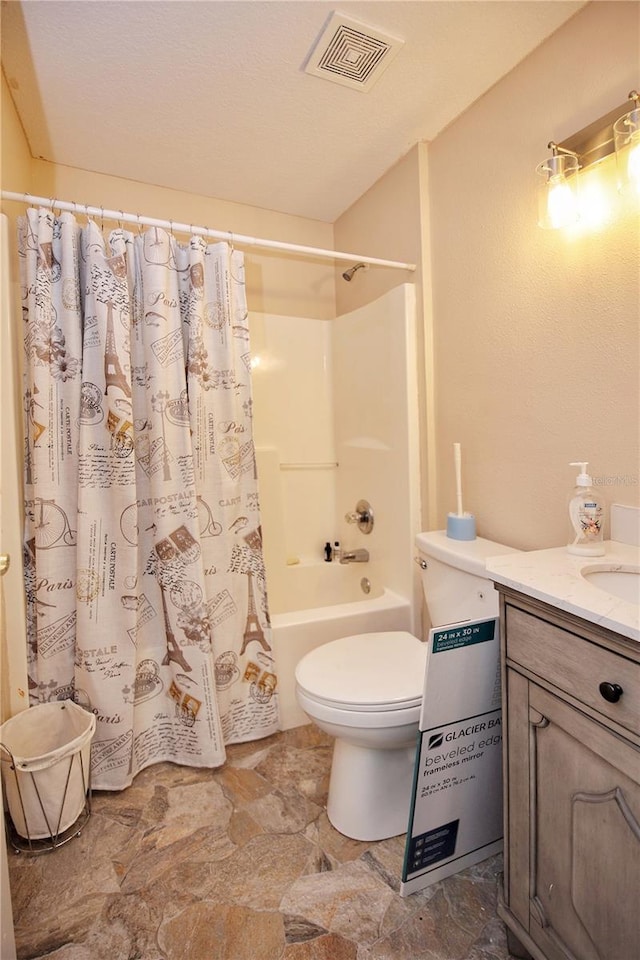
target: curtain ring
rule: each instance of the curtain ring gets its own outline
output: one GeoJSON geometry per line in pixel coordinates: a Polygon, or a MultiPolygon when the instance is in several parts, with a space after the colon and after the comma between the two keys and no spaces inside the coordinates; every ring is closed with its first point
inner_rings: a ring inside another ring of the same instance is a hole
{"type": "Polygon", "coordinates": [[[232,231],[227,231],[229,234],[230,239],[229,243],[230,247],[230,253],[233,254],[234,252],[234,235],[232,231]]]}
{"type": "Polygon", "coordinates": [[[54,196],[51,200],[51,208],[54,219],[56,216],[56,212],[55,208],[57,200],[54,196]]]}
{"type": "Polygon", "coordinates": [[[101,214],[101,222],[100,227],[102,234],[104,231],[104,207],[100,206],[101,214]]]}
{"type": "MultiPolygon", "coordinates": [[[[121,231],[123,228],[123,223],[122,219],[120,219],[116,222],[118,222],[118,227],[121,231]]],[[[120,211],[121,217],[124,217],[124,213],[121,209],[120,211]]]]}
{"type": "Polygon", "coordinates": [[[138,224],[138,236],[140,237],[142,234],[142,229],[141,216],[138,212],[136,215],[137,216],[138,224]]]}
{"type": "Polygon", "coordinates": [[[173,220],[169,220],[170,229],[170,233],[174,240],[175,240],[174,232],[173,227],[173,220]]]}

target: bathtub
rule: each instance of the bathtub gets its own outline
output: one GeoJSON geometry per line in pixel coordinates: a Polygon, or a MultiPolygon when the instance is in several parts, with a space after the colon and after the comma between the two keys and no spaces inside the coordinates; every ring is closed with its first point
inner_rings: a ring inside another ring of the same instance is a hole
{"type": "Polygon", "coordinates": [[[273,647],[277,668],[281,726],[284,730],[311,722],[297,704],[295,693],[295,669],[299,660],[307,653],[321,645],[344,636],[373,631],[411,630],[411,602],[378,584],[372,578],[370,592],[365,595],[360,584],[363,577],[367,577],[367,564],[340,565],[336,563],[310,562],[284,568],[272,589],[268,578],[273,647]]]}

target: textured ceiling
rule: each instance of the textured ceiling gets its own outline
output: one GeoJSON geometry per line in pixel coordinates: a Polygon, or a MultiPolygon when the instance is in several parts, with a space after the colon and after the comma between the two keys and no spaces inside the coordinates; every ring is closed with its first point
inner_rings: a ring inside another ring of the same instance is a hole
{"type": "Polygon", "coordinates": [[[333,221],[417,142],[430,140],[580,8],[583,2],[439,0],[335,2],[260,0],[130,0],[126,2],[75,0],[13,0],[2,3],[2,56],[5,73],[34,156],[54,162],[329,222],[333,221]],[[334,9],[405,40],[401,51],[369,92],[355,90],[304,73],[307,57],[334,9]]]}

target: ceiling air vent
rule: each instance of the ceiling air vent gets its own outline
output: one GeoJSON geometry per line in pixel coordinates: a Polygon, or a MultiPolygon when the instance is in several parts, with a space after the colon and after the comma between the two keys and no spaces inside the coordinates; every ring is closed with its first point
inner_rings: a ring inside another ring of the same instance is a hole
{"type": "Polygon", "coordinates": [[[304,72],[359,90],[368,91],[384,72],[404,44],[404,40],[388,35],[369,25],[334,12],[311,53],[304,72]]]}

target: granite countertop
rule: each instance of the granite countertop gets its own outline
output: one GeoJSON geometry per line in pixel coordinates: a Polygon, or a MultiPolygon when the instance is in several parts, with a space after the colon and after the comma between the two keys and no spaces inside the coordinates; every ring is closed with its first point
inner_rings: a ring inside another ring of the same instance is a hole
{"type": "Polygon", "coordinates": [[[607,540],[605,555],[600,557],[573,556],[563,547],[490,557],[486,561],[487,572],[493,581],[609,629],[633,640],[640,641],[640,605],[619,598],[589,583],[580,573],[584,568],[597,566],[603,569],[614,569],[618,566],[638,568],[640,557],[640,547],[607,540]]]}

